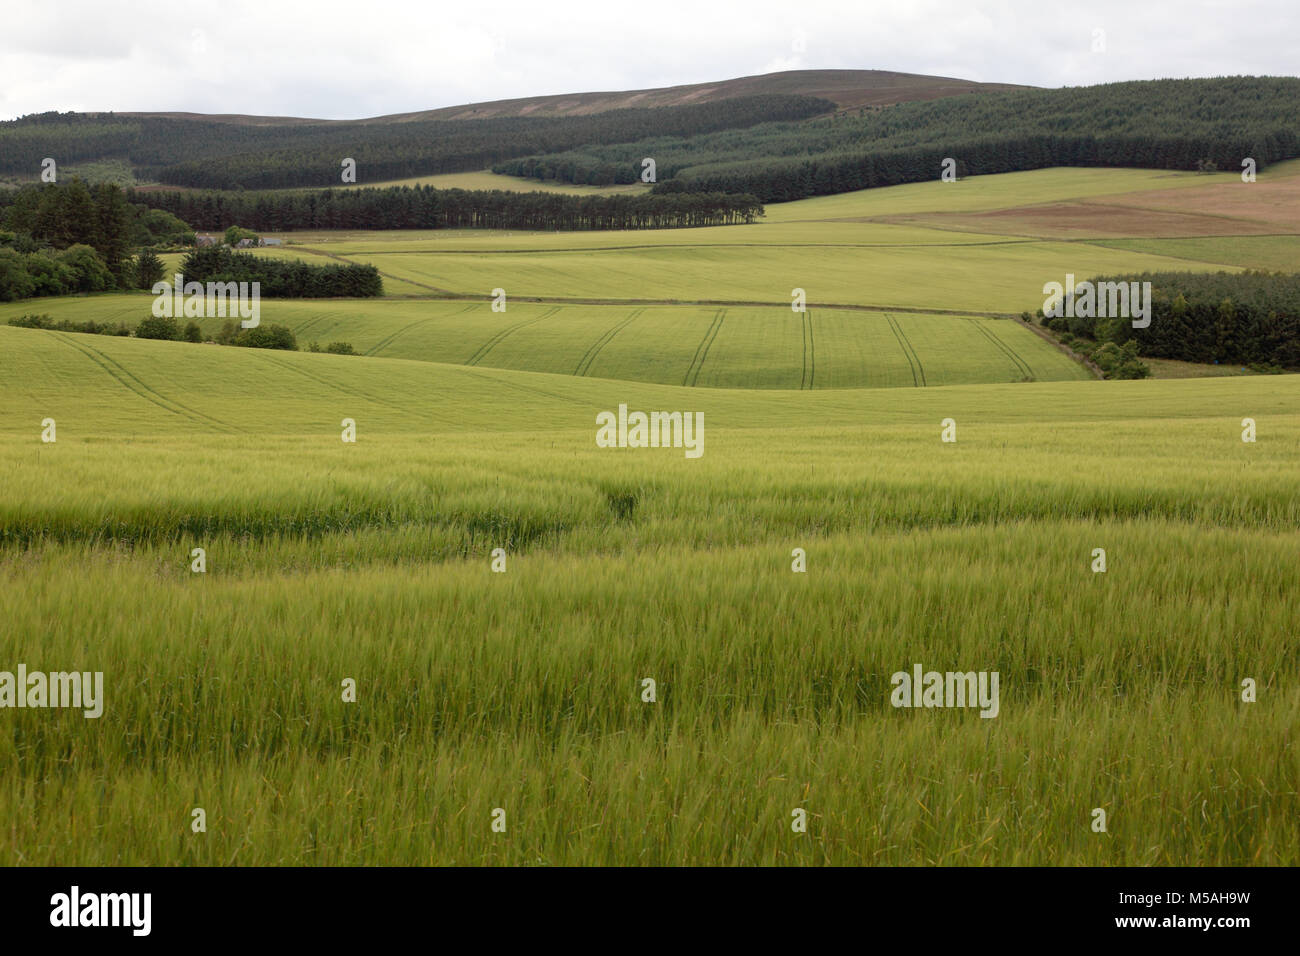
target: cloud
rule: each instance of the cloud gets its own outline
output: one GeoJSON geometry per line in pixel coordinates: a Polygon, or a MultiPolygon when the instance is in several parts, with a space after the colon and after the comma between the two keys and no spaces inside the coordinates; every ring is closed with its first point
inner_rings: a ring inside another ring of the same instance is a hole
{"type": "Polygon", "coordinates": [[[455,9],[421,0],[225,0],[218,4],[180,0],[10,0],[0,41],[0,118],[50,110],[167,110],[354,118],[502,98],[686,84],[789,69],[877,69],[1049,86],[1159,77],[1245,73],[1293,74],[1300,59],[1289,0],[1170,0],[1141,4],[1120,0],[1043,4],[1035,0],[996,0],[963,5],[927,0],[907,2],[661,0],[612,6],[590,0],[545,5],[532,0],[481,0],[455,9]],[[1106,52],[1091,52],[1094,28],[1106,30],[1106,52]]]}

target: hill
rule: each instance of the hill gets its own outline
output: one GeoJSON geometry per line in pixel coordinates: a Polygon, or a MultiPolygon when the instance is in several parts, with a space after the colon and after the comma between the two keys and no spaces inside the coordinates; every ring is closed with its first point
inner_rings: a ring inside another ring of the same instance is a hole
{"type": "Polygon", "coordinates": [[[628,91],[591,92],[514,98],[385,115],[349,121],[233,114],[205,114],[185,112],[121,112],[111,115],[140,118],[158,118],[258,126],[278,126],[351,122],[378,125],[400,122],[530,116],[583,116],[620,109],[676,107],[749,96],[775,94],[809,96],[830,101],[840,110],[887,106],[902,102],[933,99],[983,91],[1029,88],[1013,84],[975,82],[963,79],[876,70],[798,70],[756,75],[712,82],[628,91]]]}
{"type": "Polygon", "coordinates": [[[952,163],[952,176],[978,175],[1057,166],[1117,166],[1194,170],[1210,164],[1219,169],[1240,171],[1248,156],[1258,168],[1300,155],[1300,77],[1228,77],[1224,78],[1140,81],[1061,89],[1026,89],[909,103],[858,115],[754,125],[743,130],[595,145],[554,154],[516,158],[496,164],[494,172],[593,184],[631,181],[637,156],[654,156],[659,178],[654,191],[749,192],[768,203],[939,178],[944,164],[952,163]]]}

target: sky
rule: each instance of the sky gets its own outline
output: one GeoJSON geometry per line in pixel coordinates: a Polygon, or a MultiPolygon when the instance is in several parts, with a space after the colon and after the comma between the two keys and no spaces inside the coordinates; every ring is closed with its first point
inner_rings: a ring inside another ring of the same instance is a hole
{"type": "Polygon", "coordinates": [[[1296,75],[1300,70],[1300,5],[1294,0],[945,0],[822,0],[723,2],[719,0],[473,0],[455,5],[431,0],[205,0],[6,0],[0,15],[0,120],[45,111],[179,111],[350,119],[522,96],[652,88],[796,69],[875,69],[1054,87],[1134,79],[1245,74],[1296,75]]]}

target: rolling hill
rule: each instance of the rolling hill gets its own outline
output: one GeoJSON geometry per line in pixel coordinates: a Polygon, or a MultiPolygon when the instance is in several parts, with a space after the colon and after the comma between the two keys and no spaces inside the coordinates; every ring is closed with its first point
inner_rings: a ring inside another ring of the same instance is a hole
{"type": "Polygon", "coordinates": [[[525,97],[452,106],[353,120],[328,120],[287,117],[169,112],[117,112],[114,116],[222,122],[241,125],[272,126],[351,122],[365,124],[525,116],[580,116],[621,109],[675,107],[755,95],[779,94],[815,97],[831,101],[840,111],[993,90],[1026,89],[1023,85],[977,82],[954,78],[876,70],[797,70],[735,78],[721,81],[628,91],[579,93],[525,97]]]}

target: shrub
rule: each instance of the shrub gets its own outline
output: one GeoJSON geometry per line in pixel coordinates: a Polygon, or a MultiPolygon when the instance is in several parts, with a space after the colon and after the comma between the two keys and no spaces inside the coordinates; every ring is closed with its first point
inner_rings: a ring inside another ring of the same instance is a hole
{"type": "Polygon", "coordinates": [[[34,283],[33,296],[60,295],[76,291],[78,283],[76,272],[65,263],[44,253],[31,253],[25,257],[25,266],[34,283]]]}
{"type": "Polygon", "coordinates": [[[180,338],[180,332],[177,321],[171,318],[151,316],[138,324],[135,334],[137,338],[165,340],[176,340],[180,338]]]}
{"type": "Polygon", "coordinates": [[[339,341],[335,341],[329,343],[326,347],[325,351],[332,354],[349,355],[353,355],[357,354],[350,343],[339,341]]]}
{"type": "Polygon", "coordinates": [[[12,318],[8,321],[8,326],[33,329],[54,329],[54,322],[51,316],[47,314],[24,314],[23,316],[12,318]]]}
{"type": "Polygon", "coordinates": [[[0,301],[11,301],[31,297],[35,288],[35,282],[29,274],[23,256],[11,249],[0,247],[0,301]]]}
{"type": "Polygon", "coordinates": [[[288,327],[280,325],[260,325],[254,328],[242,329],[233,335],[230,344],[242,347],[287,350],[297,350],[296,338],[288,327]]]}
{"type": "Polygon", "coordinates": [[[74,272],[76,284],[75,291],[86,292],[102,291],[115,288],[116,281],[105,263],[92,247],[82,244],[77,244],[69,247],[60,254],[60,260],[74,272]]]}

